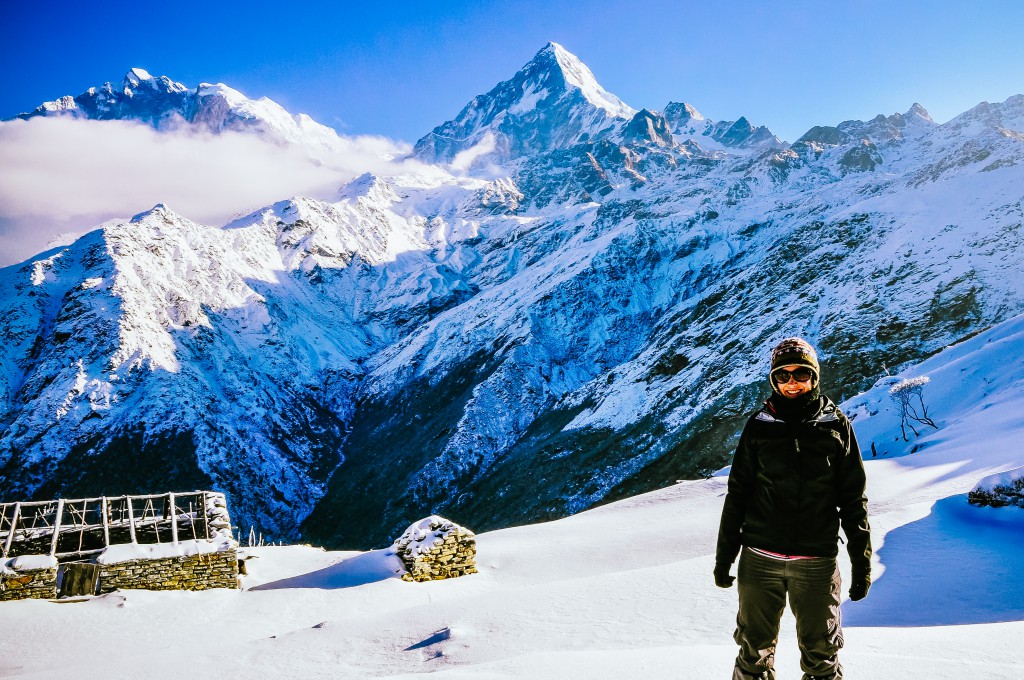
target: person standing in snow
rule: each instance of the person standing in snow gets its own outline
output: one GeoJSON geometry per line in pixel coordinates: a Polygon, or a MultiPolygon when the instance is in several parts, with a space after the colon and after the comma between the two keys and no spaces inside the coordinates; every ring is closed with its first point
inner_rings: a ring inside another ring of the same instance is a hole
{"type": "Polygon", "coordinates": [[[772,350],[769,378],[773,394],[745,424],[731,468],[718,538],[714,576],[717,586],[729,588],[735,580],[729,570],[739,554],[738,578],[739,608],[734,639],[740,646],[732,680],[774,679],[774,656],[787,595],[796,623],[804,680],[843,678],[837,652],[843,645],[840,616],[841,582],[837,563],[839,528],[845,533],[852,566],[850,600],[864,599],[870,587],[871,548],[865,489],[865,469],[850,421],[829,398],[819,393],[820,368],[815,350],[802,338],[787,338],[772,350]]]}

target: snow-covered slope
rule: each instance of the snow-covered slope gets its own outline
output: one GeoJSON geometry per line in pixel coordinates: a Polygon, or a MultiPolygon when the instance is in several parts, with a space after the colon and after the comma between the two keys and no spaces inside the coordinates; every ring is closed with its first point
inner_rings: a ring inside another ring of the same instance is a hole
{"type": "MultiPolygon", "coordinates": [[[[685,482],[557,521],[478,534],[478,575],[417,585],[397,579],[389,552],[340,553],[299,546],[250,548],[245,590],[192,593],[121,591],[72,604],[32,601],[6,602],[0,619],[0,673],[6,676],[42,678],[180,677],[179,650],[190,649],[188,668],[203,675],[259,678],[414,677],[524,679],[606,678],[693,679],[728,677],[734,660],[735,591],[715,588],[711,575],[725,476],[685,482]],[[52,634],[60,630],[62,654],[52,654],[52,634]]],[[[1024,317],[1017,317],[879,383],[844,404],[865,447],[870,517],[875,548],[874,583],[867,600],[842,603],[845,645],[840,657],[848,676],[871,680],[906,678],[1018,680],[1024,673],[1018,649],[1024,630],[1024,598],[1016,568],[1024,558],[1024,509],[970,507],[965,496],[977,479],[1022,464],[1024,372],[1024,317]],[[923,394],[939,427],[904,445],[888,394],[891,382],[920,375],[931,378],[923,394]]],[[[780,677],[800,677],[794,620],[787,612],[775,661],[780,677]]],[[[850,568],[841,550],[841,572],[847,580],[850,568]]]]}
{"type": "MultiPolygon", "coordinates": [[[[93,494],[111,486],[140,489],[165,484],[226,488],[243,516],[277,535],[291,535],[322,494],[327,477],[341,461],[345,424],[352,416],[354,390],[364,371],[359,364],[375,349],[399,338],[403,324],[414,323],[466,293],[449,260],[459,266],[460,248],[453,247],[447,257],[431,255],[430,248],[475,229],[472,223],[430,228],[388,210],[398,196],[380,182],[366,176],[353,182],[344,200],[332,205],[301,198],[281,202],[221,229],[196,224],[161,205],[126,222],[117,223],[22,266],[0,270],[6,295],[0,303],[5,324],[0,398],[7,419],[0,458],[7,494],[93,494]],[[402,279],[384,287],[388,275],[402,279]]],[[[409,187],[431,202],[483,193],[489,184],[467,179],[447,187],[409,187]]]]}
{"type": "Polygon", "coordinates": [[[467,137],[496,131],[511,109],[523,112],[522,153],[492,180],[456,176],[439,167],[393,176],[366,175],[346,185],[335,202],[296,198],[265,207],[221,230],[199,225],[163,206],[1,271],[0,489],[11,498],[152,490],[210,484],[228,492],[238,520],[276,536],[304,535],[336,547],[378,546],[414,518],[437,512],[482,530],[574,513],[600,503],[707,474],[724,464],[743,414],[763,397],[766,348],[786,334],[804,334],[822,351],[826,388],[841,397],[869,388],[878,377],[1023,311],[1024,99],[983,105],[941,126],[917,105],[904,114],[814,128],[790,147],[731,144],[680,123],[684,112],[696,126],[697,109],[627,112],[558,46],[550,44],[522,71],[451,122],[467,137]],[[581,120],[611,131],[583,137],[581,120]],[[551,97],[524,94],[543,80],[551,97]]]}
{"type": "MultiPolygon", "coordinates": [[[[678,160],[676,167],[652,167],[642,185],[620,183],[598,201],[545,205],[536,223],[492,232],[478,245],[480,294],[438,316],[373,357],[346,447],[348,475],[340,474],[305,526],[313,535],[339,531],[337,518],[351,516],[339,507],[357,500],[376,511],[355,517],[343,531],[371,531],[381,513],[395,529],[414,507],[454,513],[459,519],[505,523],[569,514],[601,502],[702,474],[720,465],[741,416],[764,392],[764,354],[775,341],[792,332],[809,336],[826,358],[826,384],[841,395],[865,388],[886,369],[929,354],[1021,309],[1021,164],[1024,145],[987,127],[968,140],[948,128],[931,126],[918,137],[868,141],[885,162],[876,172],[845,167],[844,158],[866,145],[860,140],[728,158],[709,167],[706,158],[678,160]],[[380,450],[410,464],[400,474],[373,476],[380,450]],[[973,144],[987,153],[964,155],[973,144]]],[[[517,175],[525,205],[531,201],[530,184],[517,175]]]]}

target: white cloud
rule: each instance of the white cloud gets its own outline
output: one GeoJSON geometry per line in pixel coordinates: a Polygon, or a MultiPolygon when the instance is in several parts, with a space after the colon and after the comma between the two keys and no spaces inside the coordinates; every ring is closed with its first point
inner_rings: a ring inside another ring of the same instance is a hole
{"type": "Polygon", "coordinates": [[[496,138],[492,131],[488,130],[477,143],[471,147],[456,154],[451,163],[452,170],[467,172],[478,159],[491,153],[496,149],[496,138]]]}
{"type": "Polygon", "coordinates": [[[189,130],[159,132],[142,124],[123,121],[94,121],[65,118],[37,118],[0,122],[0,266],[17,262],[43,249],[53,239],[69,232],[84,232],[108,219],[134,215],[161,203],[198,222],[214,225],[226,223],[233,217],[294,195],[333,200],[340,185],[365,172],[387,174],[401,171],[403,164],[390,160],[406,154],[409,148],[381,137],[341,138],[337,150],[315,152],[299,146],[281,146],[250,134],[228,132],[217,135],[189,130]]]}

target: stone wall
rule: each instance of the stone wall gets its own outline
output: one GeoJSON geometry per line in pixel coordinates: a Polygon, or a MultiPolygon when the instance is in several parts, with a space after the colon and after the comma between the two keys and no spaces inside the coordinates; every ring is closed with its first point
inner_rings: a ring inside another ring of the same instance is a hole
{"type": "Polygon", "coordinates": [[[441,517],[434,515],[411,525],[394,544],[393,548],[407,570],[402,576],[402,580],[419,582],[451,578],[476,573],[475,559],[476,551],[475,535],[469,530],[441,517]]]}
{"type": "Polygon", "coordinates": [[[100,565],[99,590],[101,594],[121,589],[172,590],[204,590],[212,588],[239,588],[237,552],[232,550],[186,556],[178,556],[150,559],[139,559],[100,565]]]}
{"type": "Polygon", "coordinates": [[[57,594],[57,567],[43,569],[25,570],[17,572],[9,571],[0,572],[0,601],[33,598],[42,599],[55,598],[57,594]]]}

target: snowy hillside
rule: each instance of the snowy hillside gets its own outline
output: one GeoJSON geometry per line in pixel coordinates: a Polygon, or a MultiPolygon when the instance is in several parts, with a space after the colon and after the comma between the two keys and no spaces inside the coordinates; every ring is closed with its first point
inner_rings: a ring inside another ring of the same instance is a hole
{"type": "MultiPolygon", "coordinates": [[[[725,479],[720,475],[706,480],[688,481],[553,522],[518,527],[477,535],[479,574],[441,582],[410,584],[396,578],[388,552],[340,553],[299,546],[250,549],[245,590],[192,593],[121,591],[77,602],[15,601],[0,605],[0,676],[41,678],[181,677],[184,649],[193,674],[255,678],[414,678],[426,673],[453,679],[645,678],[670,680],[727,677],[733,664],[736,591],[715,588],[711,574],[725,479]],[[53,654],[53,635],[60,631],[61,654],[53,654]]],[[[866,601],[843,603],[845,648],[840,657],[848,676],[869,680],[904,678],[1020,680],[1024,672],[1018,649],[1024,630],[1024,596],[1015,566],[1024,562],[1024,512],[1019,508],[976,508],[965,497],[979,478],[1024,464],[1019,442],[1024,435],[1024,317],[1019,316],[879,383],[844,403],[865,448],[870,516],[875,547],[874,583],[866,601]],[[899,378],[928,376],[923,395],[938,426],[904,444],[887,390],[899,378]]],[[[780,677],[799,677],[794,620],[786,613],[776,661],[780,677]]],[[[847,580],[850,568],[841,549],[841,572],[847,580]]]]}
{"type": "MultiPolygon", "coordinates": [[[[549,44],[518,72],[422,139],[415,154],[440,163],[360,176],[327,201],[296,197],[268,205],[221,228],[201,225],[163,205],[0,271],[0,487],[5,500],[213,487],[228,493],[237,520],[276,537],[303,537],[337,548],[379,547],[413,519],[437,512],[482,531],[576,513],[596,505],[709,474],[725,464],[744,413],[763,397],[766,348],[786,335],[803,334],[821,350],[826,389],[843,398],[869,388],[877,379],[1024,311],[1024,97],[979,106],[940,126],[917,104],[905,113],[815,127],[788,147],[743,117],[733,122],[706,121],[693,105],[671,104],[663,112],[632,109],[601,87],[588,69],[559,45],[549,44]],[[486,136],[506,141],[487,151],[486,136]]],[[[74,105],[108,113],[140,104],[151,89],[171,116],[189,91],[136,73],[119,92],[96,92],[74,105]]]]}
{"type": "MultiPolygon", "coordinates": [[[[10,294],[0,302],[5,318],[18,320],[5,328],[0,398],[12,421],[5,431],[6,463],[20,470],[5,484],[5,493],[92,493],[116,484],[138,488],[170,483],[196,487],[213,485],[230,491],[241,516],[277,535],[290,535],[323,492],[326,478],[339,463],[346,419],[351,417],[354,387],[369,352],[398,338],[401,325],[460,294],[458,277],[444,286],[429,273],[452,269],[428,256],[427,234],[386,210],[392,195],[364,178],[353,183],[349,198],[333,205],[302,199],[281,202],[221,229],[194,224],[162,205],[34,261],[30,267],[0,270],[10,294]],[[380,262],[394,262],[400,253],[407,268],[419,274],[374,295],[380,262]],[[18,409],[18,401],[34,403],[38,408],[18,409]],[[50,341],[39,345],[41,325],[50,341]],[[52,475],[56,462],[66,474],[52,475]]],[[[485,190],[487,183],[466,180],[447,189],[456,198],[485,190]]],[[[446,229],[429,234],[437,243],[452,238],[446,229]]],[[[435,200],[444,189],[430,188],[424,200],[435,200]]]]}

